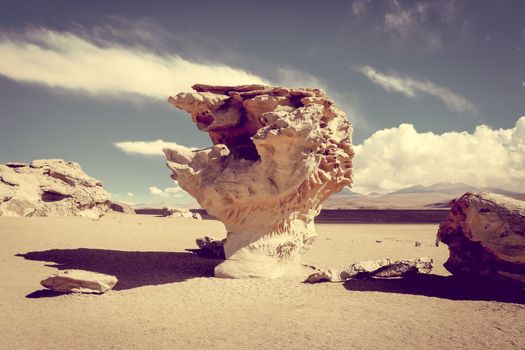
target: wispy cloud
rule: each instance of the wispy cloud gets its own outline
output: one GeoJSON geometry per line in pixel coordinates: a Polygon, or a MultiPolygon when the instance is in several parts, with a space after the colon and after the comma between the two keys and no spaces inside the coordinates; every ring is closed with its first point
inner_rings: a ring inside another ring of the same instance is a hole
{"type": "Polygon", "coordinates": [[[425,93],[440,99],[450,110],[461,113],[466,112],[475,114],[477,111],[476,107],[465,98],[444,87],[435,84],[429,81],[422,81],[406,76],[402,76],[398,74],[384,74],[369,66],[363,66],[361,67],[356,67],[356,71],[360,72],[367,77],[374,83],[380,86],[390,92],[397,92],[409,97],[413,98],[417,97],[418,93],[425,93]]]}
{"type": "Polygon", "coordinates": [[[137,48],[114,45],[101,45],[72,33],[58,32],[46,29],[38,29],[15,35],[4,34],[0,36],[0,74],[15,81],[44,85],[50,87],[84,91],[93,94],[137,94],[149,97],[165,99],[167,95],[181,91],[188,91],[195,82],[205,82],[211,84],[229,84],[266,83],[265,79],[244,70],[221,64],[207,64],[190,61],[176,55],[161,55],[148,52],[142,48],[137,48]]]}
{"type": "Polygon", "coordinates": [[[164,154],[162,150],[164,148],[177,148],[182,146],[174,142],[167,142],[159,139],[154,141],[127,141],[115,142],[114,144],[117,148],[126,153],[131,154],[135,154],[149,156],[163,156],[164,154]]]}
{"type": "Polygon", "coordinates": [[[455,0],[440,0],[409,2],[403,2],[403,6],[399,0],[387,0],[383,2],[384,6],[384,14],[382,26],[385,33],[390,36],[393,43],[397,45],[402,45],[407,44],[427,51],[440,50],[449,39],[452,33],[457,36],[457,32],[464,36],[468,27],[468,21],[461,20],[461,4],[455,0]]]}
{"type": "Polygon", "coordinates": [[[366,12],[368,4],[370,3],[370,0],[354,0],[352,4],[352,14],[355,16],[359,16],[366,12]]]}
{"type": "MultiPolygon", "coordinates": [[[[157,99],[166,99],[169,95],[183,91],[189,91],[192,85],[199,82],[210,84],[228,85],[247,84],[251,83],[324,88],[348,114],[350,119],[362,128],[367,128],[366,118],[362,117],[355,96],[335,89],[311,74],[288,67],[273,66],[264,73],[256,74],[229,64],[205,61],[198,55],[189,55],[200,59],[188,60],[177,54],[161,52],[159,48],[165,47],[158,42],[157,36],[163,37],[167,34],[150,23],[139,22],[134,27],[128,21],[117,18],[116,24],[103,27],[86,28],[80,27],[74,32],[60,32],[44,28],[33,29],[20,33],[0,31],[0,75],[21,83],[34,84],[50,89],[68,90],[87,94],[93,97],[133,96],[144,96],[157,99]],[[155,48],[148,48],[145,43],[153,43],[155,48]]],[[[161,154],[161,146],[149,145],[139,142],[118,142],[116,146],[128,153],[153,154],[161,154]]]]}
{"type": "Polygon", "coordinates": [[[441,182],[459,182],[481,187],[497,187],[520,192],[524,192],[525,174],[525,115],[516,122],[515,127],[510,129],[493,129],[485,125],[478,126],[473,133],[463,132],[449,132],[441,134],[418,132],[412,124],[403,124],[397,127],[377,131],[361,144],[355,147],[355,174],[354,178],[355,190],[359,192],[387,192],[414,185],[429,185],[441,182]]]}

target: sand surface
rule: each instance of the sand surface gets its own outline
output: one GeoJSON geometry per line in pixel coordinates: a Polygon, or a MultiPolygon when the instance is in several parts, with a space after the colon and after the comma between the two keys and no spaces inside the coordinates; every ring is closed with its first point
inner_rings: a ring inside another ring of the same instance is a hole
{"type": "Polygon", "coordinates": [[[525,349],[525,309],[521,295],[484,290],[483,286],[460,283],[448,275],[442,266],[448,255],[447,246],[434,247],[437,225],[402,224],[318,224],[318,240],[302,261],[321,267],[342,267],[361,260],[429,256],[435,259],[435,269],[432,275],[407,280],[361,281],[307,285],[295,279],[259,280],[226,280],[213,278],[213,267],[221,261],[197,257],[184,249],[195,248],[195,238],[205,235],[224,237],[224,227],[218,221],[197,221],[190,219],[172,219],[138,215],[110,214],[98,221],[82,218],[0,218],[0,349],[281,349],[525,349]],[[120,280],[114,289],[103,295],[56,295],[42,290],[38,282],[58,269],[73,268],[115,275],[120,280]],[[416,239],[422,242],[421,248],[413,246],[416,239]]]}

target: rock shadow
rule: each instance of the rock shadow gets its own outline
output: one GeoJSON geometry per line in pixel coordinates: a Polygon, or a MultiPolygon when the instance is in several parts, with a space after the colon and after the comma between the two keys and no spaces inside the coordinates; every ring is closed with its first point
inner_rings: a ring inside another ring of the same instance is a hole
{"type": "MultiPolygon", "coordinates": [[[[55,249],[43,251],[36,251],[16,255],[29,260],[38,261],[53,262],[45,266],[55,267],[60,270],[71,269],[84,270],[117,276],[118,281],[112,290],[125,290],[144,286],[165,284],[184,281],[192,278],[205,277],[213,277],[214,268],[223,260],[200,257],[188,252],[123,251],[82,248],[76,249],[55,249]]],[[[54,293],[35,291],[26,297],[33,298],[55,296],[54,293]]]]}
{"type": "Polygon", "coordinates": [[[27,295],[26,294],[26,298],[34,299],[41,298],[50,298],[68,294],[68,293],[59,292],[46,289],[42,289],[33,292],[27,295]]]}
{"type": "Polygon", "coordinates": [[[525,304],[525,292],[521,291],[513,285],[506,284],[502,282],[499,283],[491,281],[466,279],[454,276],[442,276],[430,274],[419,274],[409,277],[397,279],[352,279],[344,282],[344,286],[347,290],[354,291],[369,291],[427,296],[453,300],[492,301],[511,303],[525,304]]]}

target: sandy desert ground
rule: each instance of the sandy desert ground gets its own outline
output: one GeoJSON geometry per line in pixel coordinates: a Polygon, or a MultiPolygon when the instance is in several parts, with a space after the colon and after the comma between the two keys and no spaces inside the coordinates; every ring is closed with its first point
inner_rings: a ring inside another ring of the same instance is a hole
{"type": "Polygon", "coordinates": [[[318,240],[302,261],[320,267],[341,267],[360,260],[429,256],[435,259],[434,274],[401,280],[365,280],[342,283],[302,284],[299,279],[255,280],[225,280],[211,277],[218,260],[197,257],[184,249],[195,248],[194,239],[207,234],[222,238],[225,232],[221,222],[208,220],[173,219],[141,215],[110,214],[98,221],[73,217],[51,218],[16,218],[0,217],[0,311],[0,349],[202,349],[206,348],[225,349],[525,349],[525,309],[522,295],[455,280],[441,267],[448,254],[446,246],[434,247],[437,224],[317,224],[318,240]],[[103,295],[59,295],[43,290],[38,281],[60,269],[81,269],[115,275],[120,280],[114,289],[103,295]],[[422,242],[421,248],[413,246],[416,239],[422,242]]]}

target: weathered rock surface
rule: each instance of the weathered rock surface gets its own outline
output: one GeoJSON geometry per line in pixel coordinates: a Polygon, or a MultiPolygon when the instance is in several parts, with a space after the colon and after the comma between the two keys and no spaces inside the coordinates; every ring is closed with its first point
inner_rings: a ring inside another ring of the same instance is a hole
{"type": "Polygon", "coordinates": [[[422,257],[414,259],[409,259],[393,261],[389,259],[376,260],[372,261],[363,261],[351,265],[342,271],[319,269],[309,276],[305,281],[307,283],[330,282],[340,282],[354,278],[400,278],[419,273],[430,273],[433,267],[433,259],[426,257],[422,257]]]}
{"type": "Polygon", "coordinates": [[[461,275],[473,277],[501,278],[511,280],[525,286],[525,202],[497,194],[478,192],[480,193],[467,193],[455,200],[449,214],[440,225],[437,237],[437,242],[441,241],[449,246],[450,257],[444,265],[446,269],[455,275],[461,275]]]}
{"type": "Polygon", "coordinates": [[[40,282],[42,286],[51,290],[59,292],[97,293],[100,294],[112,289],[118,281],[115,276],[81,270],[64,270],[45,279],[40,282]]]}
{"type": "Polygon", "coordinates": [[[111,201],[110,194],[103,189],[100,181],[88,176],[83,172],[78,163],[55,159],[33,160],[30,164],[22,163],[12,163],[0,164],[0,215],[9,216],[66,216],[73,215],[97,218],[110,209],[111,201]]]}
{"type": "Polygon", "coordinates": [[[190,113],[198,128],[208,133],[214,145],[209,149],[196,151],[183,147],[164,149],[168,166],[181,187],[193,196],[206,211],[223,222],[228,232],[224,248],[227,260],[215,268],[216,277],[242,278],[247,277],[278,277],[300,268],[299,255],[315,238],[314,218],[319,212],[323,201],[331,194],[351,185],[352,165],[351,125],[346,116],[322,90],[251,85],[245,86],[216,86],[194,85],[195,93],[181,93],[168,99],[171,104],[190,113]]]}
{"type": "Polygon", "coordinates": [[[126,203],[120,202],[112,202],[110,206],[110,209],[116,212],[118,212],[126,214],[136,214],[136,213],[132,206],[126,203]]]}

